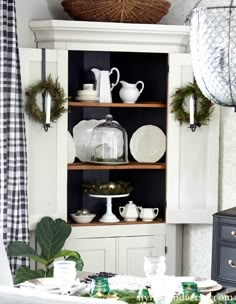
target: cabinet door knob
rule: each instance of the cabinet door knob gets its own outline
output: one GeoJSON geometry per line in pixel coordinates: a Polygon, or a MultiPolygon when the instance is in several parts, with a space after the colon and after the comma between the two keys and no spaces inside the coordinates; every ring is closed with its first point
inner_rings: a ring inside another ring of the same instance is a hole
{"type": "Polygon", "coordinates": [[[236,237],[236,232],[235,231],[231,231],[231,235],[234,237],[236,237]]]}
{"type": "Polygon", "coordinates": [[[228,263],[232,268],[236,268],[236,266],[230,258],[228,261],[228,263]]]}

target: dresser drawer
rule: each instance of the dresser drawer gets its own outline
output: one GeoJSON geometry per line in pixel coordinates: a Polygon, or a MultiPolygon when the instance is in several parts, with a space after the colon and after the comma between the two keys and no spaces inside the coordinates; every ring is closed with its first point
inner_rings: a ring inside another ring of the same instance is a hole
{"type": "Polygon", "coordinates": [[[218,268],[217,280],[222,281],[231,281],[233,282],[232,286],[236,286],[236,248],[235,248],[231,246],[222,245],[218,247],[219,249],[218,256],[219,259],[218,268]],[[229,264],[230,259],[232,261],[232,265],[229,264]]]}
{"type": "Polygon", "coordinates": [[[236,245],[236,225],[229,224],[225,223],[221,223],[220,227],[219,236],[220,234],[219,240],[222,241],[226,241],[235,242],[235,247],[236,245]]]}

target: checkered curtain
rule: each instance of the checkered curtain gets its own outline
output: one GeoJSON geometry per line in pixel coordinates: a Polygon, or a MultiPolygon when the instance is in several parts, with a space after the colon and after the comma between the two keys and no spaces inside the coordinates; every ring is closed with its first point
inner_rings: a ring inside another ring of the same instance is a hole
{"type": "MultiPolygon", "coordinates": [[[[0,0],[0,231],[3,236],[5,246],[16,240],[28,241],[29,236],[28,229],[27,189],[27,179],[26,146],[23,105],[22,96],[18,45],[17,40],[16,23],[15,0],[0,0]]],[[[11,268],[13,273],[20,266],[29,263],[24,259],[14,258],[10,260],[11,268]]]]}

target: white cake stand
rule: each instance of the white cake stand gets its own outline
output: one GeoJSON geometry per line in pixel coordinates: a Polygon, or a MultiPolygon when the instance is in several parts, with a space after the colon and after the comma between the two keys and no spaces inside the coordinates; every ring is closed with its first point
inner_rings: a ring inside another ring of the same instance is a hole
{"type": "Polygon", "coordinates": [[[98,220],[101,222],[109,223],[113,222],[117,222],[121,221],[112,213],[112,198],[118,198],[125,197],[129,196],[129,193],[125,194],[115,195],[101,195],[89,194],[89,196],[99,198],[106,198],[107,203],[106,204],[106,213],[98,220]]]}

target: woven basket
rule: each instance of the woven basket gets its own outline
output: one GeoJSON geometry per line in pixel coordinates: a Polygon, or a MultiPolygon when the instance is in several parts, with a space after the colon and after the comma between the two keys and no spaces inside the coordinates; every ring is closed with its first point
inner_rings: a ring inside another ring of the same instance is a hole
{"type": "Polygon", "coordinates": [[[155,23],[159,22],[164,15],[168,13],[168,10],[170,6],[169,2],[165,0],[98,0],[63,0],[61,3],[65,10],[73,19],[87,21],[115,22],[134,23],[155,23]]]}

